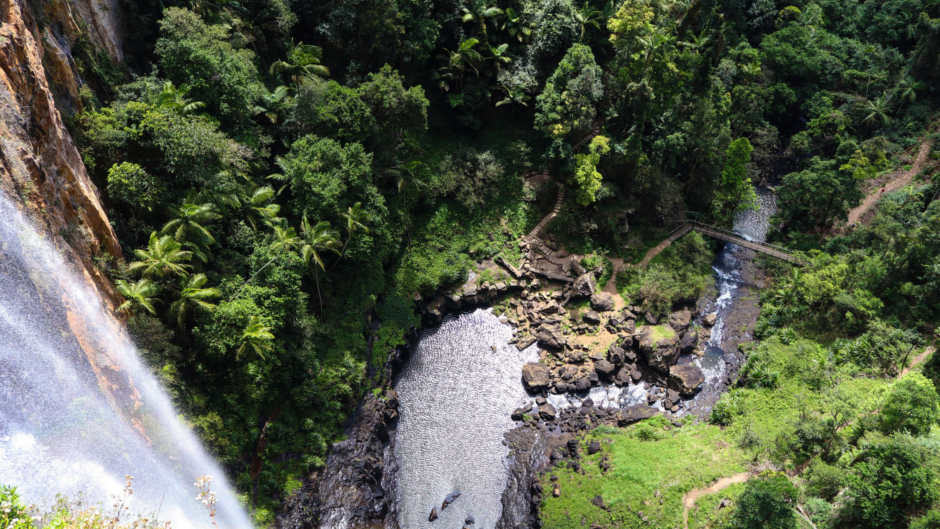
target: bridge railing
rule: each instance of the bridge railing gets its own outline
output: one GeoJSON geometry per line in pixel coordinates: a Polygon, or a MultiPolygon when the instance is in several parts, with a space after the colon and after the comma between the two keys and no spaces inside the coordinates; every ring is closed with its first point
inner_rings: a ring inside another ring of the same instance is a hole
{"type": "Polygon", "coordinates": [[[724,234],[724,235],[749,242],[753,244],[769,248],[791,255],[794,254],[792,250],[765,242],[751,241],[742,235],[729,230],[710,225],[696,221],[688,221],[688,224],[698,227],[700,227],[724,234]]]}

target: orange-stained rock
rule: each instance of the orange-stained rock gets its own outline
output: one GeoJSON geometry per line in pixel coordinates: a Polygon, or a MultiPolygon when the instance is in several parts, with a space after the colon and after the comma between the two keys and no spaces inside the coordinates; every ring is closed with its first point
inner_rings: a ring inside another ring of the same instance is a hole
{"type": "Polygon", "coordinates": [[[116,19],[119,9],[110,14],[102,12],[106,3],[93,0],[71,4],[64,0],[31,4],[23,0],[0,0],[0,190],[17,203],[69,261],[73,261],[113,307],[118,298],[110,282],[95,266],[94,257],[109,255],[120,257],[121,252],[118,241],[102,206],[99,194],[91,180],[57,107],[48,79],[53,76],[61,85],[59,91],[70,96],[77,95],[80,83],[67,49],[69,38],[78,38],[80,27],[90,27],[87,37],[93,42],[98,42],[116,58],[121,58],[116,22],[110,30],[104,28],[116,19]],[[30,5],[42,5],[44,20],[51,22],[45,30],[40,30],[30,5]],[[76,13],[87,13],[90,18],[75,19],[76,13]],[[65,35],[53,34],[51,27],[59,28],[65,35]]]}

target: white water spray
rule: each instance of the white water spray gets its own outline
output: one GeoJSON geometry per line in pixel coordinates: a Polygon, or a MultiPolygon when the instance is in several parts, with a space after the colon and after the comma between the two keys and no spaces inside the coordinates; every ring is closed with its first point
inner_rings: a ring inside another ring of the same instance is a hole
{"type": "Polygon", "coordinates": [[[174,529],[202,529],[217,524],[220,529],[248,529],[252,525],[221,470],[206,453],[193,433],[182,423],[163,389],[141,362],[136,348],[103,305],[96,291],[66,263],[53,246],[40,235],[6,197],[0,196],[0,315],[0,484],[16,486],[25,502],[47,507],[53,505],[58,494],[83,500],[85,505],[108,507],[123,491],[126,475],[134,476],[134,495],[124,499],[130,513],[171,522],[174,529]],[[203,475],[211,476],[217,516],[211,520],[208,509],[198,501],[194,482],[203,475]]]}

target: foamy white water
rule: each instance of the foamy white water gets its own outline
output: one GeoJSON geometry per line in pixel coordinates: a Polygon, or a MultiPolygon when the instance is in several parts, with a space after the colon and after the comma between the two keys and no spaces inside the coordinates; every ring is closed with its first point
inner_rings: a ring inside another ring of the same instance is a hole
{"type": "Polygon", "coordinates": [[[252,524],[222,472],[178,416],[164,390],[139,359],[137,349],[103,305],[96,293],[4,196],[0,195],[0,320],[0,484],[16,486],[24,502],[51,507],[58,495],[83,499],[86,505],[100,505],[107,509],[121,493],[128,475],[134,477],[134,495],[125,499],[129,512],[170,521],[176,529],[210,528],[213,523],[205,506],[197,502],[194,482],[199,476],[210,475],[215,496],[218,526],[224,529],[248,529],[252,524]]]}

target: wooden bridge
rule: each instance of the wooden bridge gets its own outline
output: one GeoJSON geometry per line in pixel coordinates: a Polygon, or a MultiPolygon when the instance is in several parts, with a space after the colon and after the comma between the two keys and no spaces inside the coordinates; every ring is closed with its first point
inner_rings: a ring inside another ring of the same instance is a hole
{"type": "Polygon", "coordinates": [[[674,242],[691,231],[697,231],[703,235],[727,242],[765,254],[798,266],[803,266],[807,263],[786,249],[766,243],[751,241],[733,232],[720,228],[695,221],[688,221],[678,227],[662,242],[647,253],[639,264],[640,268],[646,266],[649,261],[674,242]]]}

